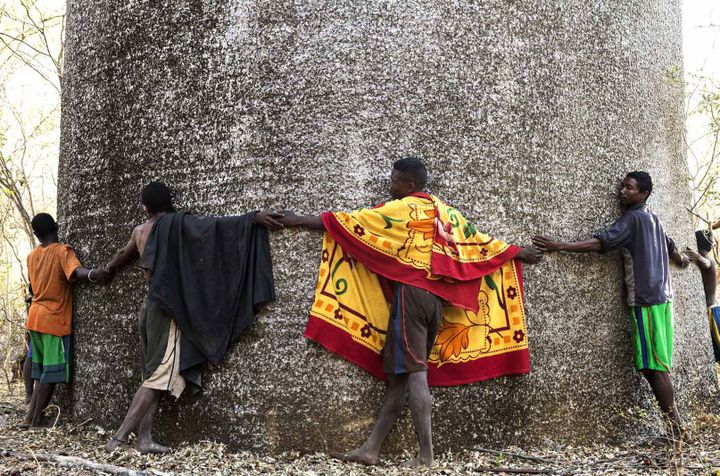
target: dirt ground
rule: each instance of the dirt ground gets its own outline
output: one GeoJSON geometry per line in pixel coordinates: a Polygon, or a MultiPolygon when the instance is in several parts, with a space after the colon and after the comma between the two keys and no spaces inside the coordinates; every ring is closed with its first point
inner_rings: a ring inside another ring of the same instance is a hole
{"type": "Polygon", "coordinates": [[[290,453],[277,456],[258,455],[247,452],[231,452],[221,443],[205,441],[180,446],[167,455],[141,455],[133,449],[107,454],[101,448],[109,437],[109,431],[90,422],[69,422],[48,430],[34,431],[21,430],[18,426],[25,412],[22,385],[15,385],[11,396],[6,385],[0,389],[0,475],[94,475],[98,474],[189,475],[240,475],[271,474],[294,475],[404,475],[427,474],[447,475],[454,474],[557,474],[580,475],[602,474],[623,475],[650,474],[702,474],[720,476],[720,416],[707,415],[694,421],[695,442],[674,450],[600,446],[584,447],[555,446],[531,451],[511,447],[495,453],[482,449],[469,449],[438,455],[436,468],[423,471],[402,469],[397,466],[402,459],[389,459],[376,468],[344,463],[322,454],[305,455],[290,453]]]}

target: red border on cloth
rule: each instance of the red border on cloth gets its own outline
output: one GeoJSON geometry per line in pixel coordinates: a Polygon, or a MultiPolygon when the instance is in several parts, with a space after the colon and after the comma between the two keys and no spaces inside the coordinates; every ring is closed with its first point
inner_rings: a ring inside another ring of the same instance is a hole
{"type": "Polygon", "coordinates": [[[526,348],[497,355],[484,357],[463,363],[447,363],[439,367],[434,363],[429,363],[428,376],[428,382],[430,386],[452,386],[473,383],[509,375],[530,373],[529,350],[526,348]]]}
{"type": "Polygon", "coordinates": [[[345,331],[328,323],[317,316],[310,314],[303,336],[316,342],[329,351],[334,353],[346,359],[366,371],[373,376],[381,380],[386,380],[386,376],[382,368],[382,360],[381,356],[359,343],[352,339],[351,335],[345,331]]]}
{"type": "Polygon", "coordinates": [[[440,297],[452,305],[475,312],[479,310],[478,296],[481,285],[480,279],[469,281],[458,281],[450,282],[443,280],[429,280],[425,271],[408,266],[401,265],[396,259],[374,250],[355,238],[341,226],[332,212],[324,212],[321,216],[326,230],[335,241],[339,243],[345,253],[361,262],[371,271],[392,280],[420,288],[428,291],[440,297]]]}
{"type": "Polygon", "coordinates": [[[523,248],[510,244],[508,248],[500,254],[488,260],[478,263],[467,262],[463,263],[455,260],[442,253],[432,252],[431,259],[431,265],[432,273],[437,275],[446,276],[459,280],[468,280],[477,279],[494,272],[502,266],[506,262],[514,258],[523,248]]]}
{"type": "MultiPolygon", "coordinates": [[[[429,363],[428,374],[428,382],[430,386],[453,386],[478,382],[502,376],[517,374],[525,374],[530,372],[529,352],[527,348],[493,356],[489,356],[463,363],[448,363],[440,367],[433,363],[429,363]]],[[[387,380],[382,368],[382,360],[381,356],[357,342],[345,331],[330,324],[318,317],[311,314],[304,333],[305,337],[316,342],[328,350],[346,359],[380,380],[387,380]]]]}

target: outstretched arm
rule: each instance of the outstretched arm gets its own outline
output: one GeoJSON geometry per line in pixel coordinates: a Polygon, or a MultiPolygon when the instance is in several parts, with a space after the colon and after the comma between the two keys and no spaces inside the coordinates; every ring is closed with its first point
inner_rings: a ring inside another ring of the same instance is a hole
{"type": "Polygon", "coordinates": [[[704,257],[694,250],[687,246],[684,253],[688,258],[692,262],[696,264],[701,270],[707,270],[711,268],[711,263],[708,259],[704,257]]]}
{"type": "Polygon", "coordinates": [[[253,222],[271,230],[275,231],[283,228],[283,224],[278,220],[283,217],[282,213],[267,211],[258,211],[253,218],[253,222]]]}
{"type": "Polygon", "coordinates": [[[670,259],[682,268],[686,268],[689,264],[690,260],[685,254],[681,254],[675,247],[670,255],[670,259]]]}
{"type": "Polygon", "coordinates": [[[542,252],[534,246],[524,246],[516,256],[516,259],[529,263],[534,264],[539,262],[542,258],[542,252]]]}
{"type": "Polygon", "coordinates": [[[534,236],[532,239],[533,244],[539,249],[544,252],[551,251],[562,251],[582,253],[587,252],[598,252],[602,251],[602,246],[600,240],[597,238],[593,238],[588,240],[569,242],[558,241],[553,238],[545,236],[534,236]]]}
{"type": "Polygon", "coordinates": [[[285,226],[294,227],[301,226],[313,229],[324,230],[325,228],[321,216],[299,216],[291,211],[283,211],[283,217],[278,220],[285,226]]]}
{"type": "Polygon", "coordinates": [[[106,283],[111,279],[112,275],[106,268],[95,268],[91,269],[83,267],[79,267],[74,270],[73,275],[73,281],[86,281],[92,283],[106,283]]]}
{"type": "Polygon", "coordinates": [[[135,239],[136,231],[134,230],[132,235],[125,247],[118,251],[106,267],[107,271],[114,274],[117,270],[131,262],[139,254],[138,251],[135,239]]]}

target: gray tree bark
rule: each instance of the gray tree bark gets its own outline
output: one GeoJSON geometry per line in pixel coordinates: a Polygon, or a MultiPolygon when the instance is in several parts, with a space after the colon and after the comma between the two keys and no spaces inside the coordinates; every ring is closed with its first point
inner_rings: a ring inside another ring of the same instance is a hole
{"type": "MultiPolygon", "coordinates": [[[[58,207],[63,231],[89,266],[105,262],[143,218],[139,192],[147,181],[159,178],[175,189],[181,208],[207,214],[237,214],[253,209],[286,207],[308,213],[373,205],[385,199],[392,161],[410,154],[423,158],[431,172],[430,190],[461,210],[488,233],[521,244],[541,232],[567,239],[586,237],[619,216],[614,193],[627,170],[648,170],[657,184],[650,203],[680,247],[692,243],[682,141],[683,91],[676,72],[682,69],[680,0],[587,2],[576,0],[449,2],[264,1],[88,2],[69,0],[58,207]]],[[[553,255],[537,266],[524,268],[533,374],[433,391],[435,440],[440,450],[476,444],[609,441],[647,434],[661,424],[650,390],[632,368],[629,321],[623,304],[620,255],[553,255]]],[[[272,235],[278,300],[268,307],[219,368],[209,369],[203,397],[162,403],[159,436],[167,442],[213,438],[250,450],[341,451],[361,442],[368,432],[382,394],[381,382],[301,338],[314,289],[321,242],[318,232],[288,230],[272,235]]],[[[139,272],[127,269],[110,287],[78,290],[75,320],[76,373],[67,404],[75,416],[118,425],[140,380],[135,325],[144,290],[139,272]]],[[[676,347],[674,376],[681,410],[688,416],[701,411],[717,393],[701,285],[696,270],[673,270],[676,347]]],[[[388,452],[415,443],[407,416],[388,441],[388,452]]]]}

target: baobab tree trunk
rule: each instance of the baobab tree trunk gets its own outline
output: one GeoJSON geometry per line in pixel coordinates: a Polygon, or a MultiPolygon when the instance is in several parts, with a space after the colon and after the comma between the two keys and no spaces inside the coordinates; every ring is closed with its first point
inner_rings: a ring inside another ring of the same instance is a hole
{"type": "MultiPolygon", "coordinates": [[[[226,215],[257,209],[285,207],[307,213],[369,206],[386,199],[391,162],[408,154],[422,157],[431,172],[429,189],[462,211],[488,233],[521,244],[540,232],[568,239],[585,237],[617,218],[616,186],[628,170],[648,170],[657,184],[650,203],[680,247],[693,243],[681,139],[683,110],[680,1],[632,2],[612,0],[601,3],[570,0],[530,2],[263,1],[126,3],[69,1],[58,209],[65,235],[89,265],[106,262],[143,218],[139,192],[144,183],[159,178],[176,190],[179,207],[199,213],[226,215]]],[[[623,303],[620,255],[552,255],[539,265],[525,267],[526,297],[533,374],[433,391],[435,440],[442,450],[466,445],[624,439],[660,425],[653,395],[632,368],[629,320],[623,303]],[[656,418],[633,417],[641,407],[656,418]]],[[[379,404],[383,384],[301,337],[313,294],[322,241],[319,233],[292,229],[271,235],[278,296],[220,366],[207,371],[207,388],[202,397],[164,403],[157,427],[167,442],[213,438],[238,447],[272,452],[284,450],[319,451],[347,449],[365,437],[379,404]]],[[[139,381],[136,319],[145,289],[138,271],[128,269],[107,288],[79,288],[75,321],[76,372],[66,404],[76,417],[117,426],[139,381]]],[[[673,270],[676,346],[674,375],[680,409],[688,415],[702,411],[706,400],[717,392],[700,280],[696,270],[673,270]]],[[[390,452],[415,439],[407,415],[387,443],[390,452]]]]}

